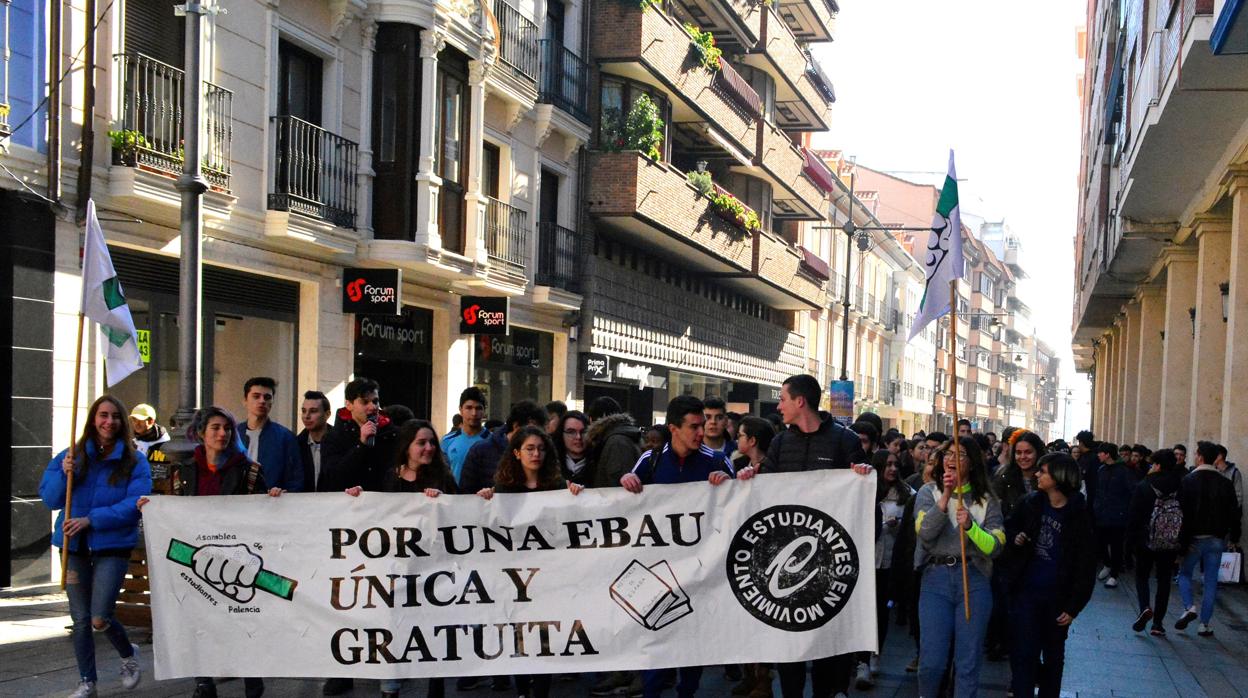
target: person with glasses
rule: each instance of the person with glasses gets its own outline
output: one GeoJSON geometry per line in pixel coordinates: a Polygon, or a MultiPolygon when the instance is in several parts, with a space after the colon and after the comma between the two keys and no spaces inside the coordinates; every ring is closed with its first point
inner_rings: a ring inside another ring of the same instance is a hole
{"type": "Polygon", "coordinates": [[[565,413],[559,420],[552,436],[556,445],[556,449],[563,476],[566,481],[586,486],[591,486],[595,478],[592,465],[587,456],[587,431],[590,423],[588,417],[580,411],[572,410],[565,413]]]}
{"type": "Polygon", "coordinates": [[[999,557],[1006,543],[1000,504],[990,489],[983,453],[974,437],[957,437],[956,456],[952,441],[936,450],[937,463],[933,471],[933,482],[923,487],[917,496],[915,530],[924,565],[919,602],[920,637],[919,692],[922,696],[938,696],[952,645],[954,658],[956,697],[971,698],[977,695],[987,627],[992,607],[991,578],[994,558],[999,557]],[[964,595],[962,565],[967,564],[966,580],[969,593],[969,620],[964,595]]]}
{"type": "Polygon", "coordinates": [[[1060,693],[1064,662],[1064,648],[1071,623],[1090,600],[1095,583],[1097,558],[1093,535],[1094,527],[1090,509],[1080,491],[1082,476],[1078,463],[1067,454],[1053,453],[1039,458],[1035,492],[1027,495],[1017,503],[1006,523],[1007,549],[1002,565],[1007,585],[1011,635],[1010,652],[1013,694],[1017,696],[1033,696],[1038,685],[1040,698],[1056,698],[1060,693]]]}
{"type": "MultiPolygon", "coordinates": [[[[574,482],[565,482],[558,460],[556,448],[541,422],[517,428],[509,438],[507,448],[498,466],[494,486],[480,489],[476,494],[487,501],[496,493],[519,494],[567,489],[575,496],[585,488],[574,482]]],[[[551,674],[539,675],[517,675],[512,678],[520,698],[549,698],[552,680],[551,674]]]]}

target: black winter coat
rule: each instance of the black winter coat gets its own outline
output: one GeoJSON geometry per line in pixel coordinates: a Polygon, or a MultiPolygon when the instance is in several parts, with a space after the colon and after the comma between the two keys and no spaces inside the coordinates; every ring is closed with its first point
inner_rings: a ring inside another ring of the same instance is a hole
{"type": "MultiPolygon", "coordinates": [[[[1068,511],[1059,539],[1059,556],[1055,588],[1057,608],[1073,617],[1077,616],[1090,600],[1095,584],[1097,557],[1094,541],[1092,517],[1082,493],[1073,493],[1067,500],[1068,511]]],[[[1033,592],[1025,587],[1025,572],[1035,551],[1035,542],[1039,536],[1041,517],[1049,497],[1043,492],[1035,492],[1021,499],[1006,522],[1007,549],[1001,564],[1011,594],[1033,592]],[[1028,541],[1022,546],[1015,545],[1015,539],[1020,532],[1027,534],[1028,541]]]]}
{"type": "Polygon", "coordinates": [[[768,450],[763,472],[795,472],[828,469],[849,469],[853,464],[870,462],[862,447],[858,435],[851,430],[838,424],[826,413],[820,412],[821,424],[815,432],[806,434],[793,425],[775,436],[768,450]]]}
{"type": "Polygon", "coordinates": [[[495,486],[495,474],[508,445],[509,439],[503,427],[498,427],[486,440],[473,444],[466,455],[459,481],[459,490],[466,494],[474,494],[481,489],[495,486]]]}
{"type": "Polygon", "coordinates": [[[349,412],[340,409],[335,425],[322,440],[322,472],[317,491],[339,491],[360,485],[367,491],[382,491],[386,473],[397,465],[398,431],[384,415],[380,417],[373,447],[360,442],[360,425],[354,421],[349,412]]]}
{"type": "Polygon", "coordinates": [[[1129,549],[1147,548],[1149,540],[1149,531],[1158,491],[1163,495],[1169,495],[1179,492],[1182,480],[1182,472],[1174,471],[1148,474],[1135,488],[1129,506],[1125,542],[1129,549]]]}
{"type": "Polygon", "coordinates": [[[1001,467],[993,477],[991,483],[992,490],[1001,503],[1003,517],[1008,518],[1019,501],[1028,494],[1022,469],[1013,464],[1008,464],[1001,467]]]}
{"type": "Polygon", "coordinates": [[[1133,471],[1123,461],[1117,461],[1101,466],[1097,473],[1096,495],[1093,504],[1096,525],[1106,527],[1125,527],[1127,523],[1127,512],[1137,481],[1133,471]]]}
{"type": "Polygon", "coordinates": [[[618,486],[622,476],[631,471],[641,456],[640,438],[642,434],[629,414],[619,413],[600,418],[590,425],[586,436],[587,456],[589,462],[586,468],[591,469],[589,481],[582,484],[592,487],[611,487],[618,486]]]}
{"type": "Polygon", "coordinates": [[[1179,497],[1183,513],[1182,540],[1185,549],[1197,535],[1228,539],[1231,544],[1238,544],[1241,536],[1241,525],[1240,510],[1231,480],[1214,469],[1201,466],[1194,470],[1183,478],[1179,497]]]}

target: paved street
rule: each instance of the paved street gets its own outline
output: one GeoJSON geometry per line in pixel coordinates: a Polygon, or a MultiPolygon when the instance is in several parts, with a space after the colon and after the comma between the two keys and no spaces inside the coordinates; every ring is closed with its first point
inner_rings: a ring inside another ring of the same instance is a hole
{"type": "MultiPolygon", "coordinates": [[[[1073,626],[1068,646],[1063,695],[1086,697],[1131,696],[1195,698],[1199,696],[1224,697],[1248,695],[1248,588],[1223,589],[1215,618],[1215,638],[1197,638],[1192,625],[1186,633],[1171,631],[1165,640],[1130,631],[1134,616],[1133,585],[1128,576],[1116,591],[1099,587],[1090,606],[1073,626]]],[[[0,696],[55,696],[68,694],[75,684],[74,658],[64,626],[69,622],[64,598],[49,588],[0,595],[0,696]]],[[[132,693],[121,690],[116,678],[117,661],[106,641],[99,640],[101,696],[188,696],[193,688],[191,680],[150,682],[151,661],[150,638],[135,636],[142,644],[146,678],[140,689],[132,693]]],[[[916,695],[915,677],[903,668],[913,655],[913,645],[904,628],[891,627],[877,687],[860,695],[909,697],[916,695]]],[[[309,680],[269,680],[266,696],[319,697],[320,682],[309,680]]],[[[982,695],[1003,696],[1008,678],[1008,662],[986,663],[981,684],[982,695]]],[[[720,669],[708,670],[700,696],[728,696],[730,687],[720,669]]],[[[588,696],[588,681],[557,681],[554,696],[568,698],[588,696]]],[[[377,696],[376,681],[357,682],[355,696],[377,696]]],[[[220,684],[220,696],[242,696],[241,681],[220,684]]],[[[476,698],[504,695],[487,689],[454,695],[476,698]]],[[[403,696],[423,696],[423,686],[406,686],[403,696]]],[[[1180,607],[1176,589],[1171,605],[1172,612],[1180,607]]]]}

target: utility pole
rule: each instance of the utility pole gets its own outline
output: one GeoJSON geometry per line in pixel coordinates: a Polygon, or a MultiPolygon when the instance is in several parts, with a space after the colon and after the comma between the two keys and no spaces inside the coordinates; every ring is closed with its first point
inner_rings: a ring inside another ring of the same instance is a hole
{"type": "Polygon", "coordinates": [[[201,165],[203,84],[201,70],[201,49],[204,14],[214,11],[203,2],[191,0],[184,5],[175,6],[175,13],[186,17],[185,73],[183,91],[183,124],[184,158],[182,173],[174,186],[181,194],[178,327],[179,353],[178,409],[174,416],[174,438],[163,450],[173,462],[189,456],[194,444],[184,434],[202,400],[202,358],[201,307],[202,196],[209,186],[202,175],[201,165]]]}

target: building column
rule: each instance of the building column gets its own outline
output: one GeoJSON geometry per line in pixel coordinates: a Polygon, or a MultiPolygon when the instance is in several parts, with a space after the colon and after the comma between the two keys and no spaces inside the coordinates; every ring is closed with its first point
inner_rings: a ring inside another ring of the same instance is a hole
{"type": "Polygon", "coordinates": [[[1161,446],[1187,442],[1190,427],[1193,344],[1189,308],[1194,307],[1196,295],[1196,259],[1191,250],[1174,248],[1166,253],[1165,334],[1161,375],[1160,424],[1161,446]]]}
{"type": "Polygon", "coordinates": [[[446,34],[433,28],[420,31],[421,83],[421,103],[426,108],[420,109],[418,170],[415,176],[417,187],[417,221],[414,233],[414,241],[429,248],[440,249],[442,245],[438,222],[439,200],[442,181],[434,171],[434,154],[436,131],[436,120],[440,112],[437,102],[437,55],[446,45],[446,34]]]}
{"type": "Polygon", "coordinates": [[[487,199],[482,189],[482,170],[485,96],[485,80],[492,64],[472,59],[469,63],[469,89],[468,180],[465,194],[466,206],[466,229],[470,236],[465,242],[466,255],[482,264],[488,261],[486,238],[487,199]]]}
{"type": "Polygon", "coordinates": [[[1135,437],[1138,442],[1151,446],[1162,446],[1159,433],[1160,417],[1159,385],[1156,379],[1158,375],[1157,370],[1163,363],[1163,339],[1165,323],[1165,292],[1158,286],[1150,284],[1142,287],[1137,297],[1139,310],[1140,342],[1136,375],[1147,382],[1136,391],[1135,426],[1135,437]]]}
{"type": "Polygon", "coordinates": [[[1095,436],[1100,439],[1107,438],[1107,426],[1105,416],[1105,406],[1107,398],[1108,369],[1106,339],[1103,337],[1094,341],[1093,357],[1092,388],[1094,392],[1092,420],[1091,428],[1095,436]]]}
{"type": "Polygon", "coordinates": [[[1229,219],[1201,219],[1194,225],[1194,235],[1198,244],[1198,256],[1195,306],[1196,310],[1190,402],[1189,441],[1216,440],[1221,437],[1223,391],[1226,351],[1227,323],[1223,321],[1220,285],[1229,279],[1231,246],[1230,223],[1229,219]]]}
{"type": "Polygon", "coordinates": [[[1123,366],[1124,382],[1121,426],[1122,440],[1140,444],[1141,439],[1136,429],[1136,413],[1139,390],[1139,381],[1141,374],[1139,364],[1142,337],[1141,332],[1141,310],[1139,302],[1133,301],[1126,305],[1123,322],[1124,338],[1124,354],[1125,360],[1123,366]]]}
{"type": "Polygon", "coordinates": [[[1121,384],[1121,371],[1120,332],[1117,323],[1108,332],[1106,344],[1107,362],[1109,369],[1106,408],[1106,428],[1107,438],[1116,443],[1121,440],[1121,427],[1119,411],[1121,402],[1120,390],[1121,384]]]}
{"type": "Polygon", "coordinates": [[[372,222],[372,194],[375,172],[373,168],[372,129],[373,66],[376,42],[377,24],[375,20],[369,18],[361,21],[362,52],[361,57],[360,104],[360,137],[357,176],[357,228],[364,238],[371,238],[373,233],[372,222]]]}
{"type": "Polygon", "coordinates": [[[1220,443],[1225,445],[1234,458],[1248,449],[1248,393],[1243,387],[1248,376],[1248,316],[1248,172],[1230,178],[1230,193],[1233,204],[1231,235],[1229,302],[1225,368],[1223,382],[1223,406],[1220,443]]]}

